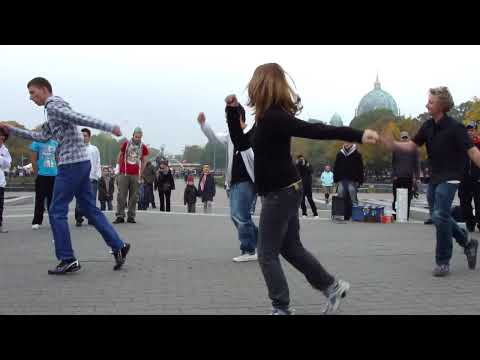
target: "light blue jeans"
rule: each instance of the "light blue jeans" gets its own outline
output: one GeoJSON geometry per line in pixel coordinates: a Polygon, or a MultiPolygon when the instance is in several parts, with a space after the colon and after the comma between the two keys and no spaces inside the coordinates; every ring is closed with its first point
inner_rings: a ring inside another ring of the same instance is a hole
{"type": "Polygon", "coordinates": [[[240,249],[242,253],[247,253],[252,254],[256,252],[257,243],[258,229],[253,221],[251,212],[253,203],[257,196],[255,192],[254,186],[249,180],[244,182],[236,183],[231,185],[229,192],[231,218],[234,224],[237,229],[240,242],[240,249]]]}

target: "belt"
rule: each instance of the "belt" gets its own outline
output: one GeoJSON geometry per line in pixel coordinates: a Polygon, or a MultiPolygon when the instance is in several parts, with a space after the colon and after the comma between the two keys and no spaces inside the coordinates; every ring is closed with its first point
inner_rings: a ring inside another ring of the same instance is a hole
{"type": "Polygon", "coordinates": [[[302,180],[300,180],[287,186],[282,189],[288,189],[293,188],[297,191],[299,190],[302,183],[302,180]]]}

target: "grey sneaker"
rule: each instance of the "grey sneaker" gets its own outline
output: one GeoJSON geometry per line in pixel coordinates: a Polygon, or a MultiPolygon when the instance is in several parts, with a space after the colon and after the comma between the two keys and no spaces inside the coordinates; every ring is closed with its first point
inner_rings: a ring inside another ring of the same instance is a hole
{"type": "Polygon", "coordinates": [[[0,226],[0,233],[8,233],[8,230],[4,229],[3,226],[0,226]]]}
{"type": "Polygon", "coordinates": [[[475,269],[476,265],[478,248],[478,240],[474,239],[471,239],[469,243],[467,245],[464,250],[465,256],[466,254],[469,269],[475,269]]]}
{"type": "Polygon", "coordinates": [[[449,269],[449,265],[436,265],[438,266],[434,269],[433,274],[436,277],[444,277],[448,275],[450,271],[449,269]]]}
{"type": "Polygon", "coordinates": [[[295,315],[295,309],[289,308],[287,310],[277,309],[279,308],[274,308],[271,313],[270,315],[295,315]]]}
{"type": "Polygon", "coordinates": [[[339,280],[329,287],[324,293],[328,300],[323,312],[324,315],[331,314],[335,313],[339,308],[341,299],[346,297],[346,295],[350,288],[350,284],[343,280],[339,279],[339,280]]]}

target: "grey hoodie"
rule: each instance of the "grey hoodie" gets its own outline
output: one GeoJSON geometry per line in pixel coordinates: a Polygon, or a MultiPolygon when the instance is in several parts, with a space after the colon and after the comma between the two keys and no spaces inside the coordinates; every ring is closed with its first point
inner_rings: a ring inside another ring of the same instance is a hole
{"type": "Polygon", "coordinates": [[[41,125],[41,130],[37,132],[11,127],[10,129],[14,135],[28,139],[43,142],[53,139],[59,143],[57,150],[59,158],[58,165],[71,164],[89,160],[86,146],[84,143],[83,137],[77,126],[83,126],[98,129],[109,132],[113,131],[114,125],[108,124],[94,118],[73,111],[68,103],[58,96],[52,96],[47,99],[45,106],[45,110],[47,121],[41,125]]]}

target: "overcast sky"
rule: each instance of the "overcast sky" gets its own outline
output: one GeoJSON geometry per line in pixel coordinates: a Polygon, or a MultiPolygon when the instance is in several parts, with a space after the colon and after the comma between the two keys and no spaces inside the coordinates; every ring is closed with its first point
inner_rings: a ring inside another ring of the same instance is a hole
{"type": "MultiPolygon", "coordinates": [[[[223,99],[227,94],[236,93],[244,105],[247,101],[246,86],[257,65],[269,62],[277,62],[291,75],[305,108],[299,117],[303,119],[314,118],[327,121],[338,111],[346,125],[351,121],[361,98],[372,89],[378,71],[382,88],[394,97],[402,115],[417,115],[425,111],[428,88],[443,85],[450,87],[456,105],[480,95],[480,46],[319,46],[131,46],[98,46],[0,46],[1,96],[0,120],[15,120],[30,128],[44,121],[43,110],[29,100],[26,84],[32,77],[45,76],[52,84],[54,93],[69,102],[74,110],[119,125],[128,137],[137,125],[143,128],[145,142],[157,148],[164,144],[168,153],[181,153],[185,145],[207,143],[196,122],[197,113],[203,110],[215,131],[226,131],[223,99]]],[[[247,114],[247,121],[251,124],[252,116],[247,114]]]]}

